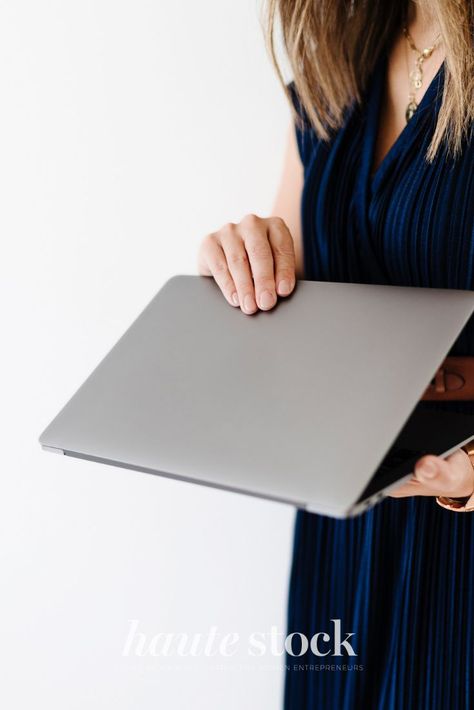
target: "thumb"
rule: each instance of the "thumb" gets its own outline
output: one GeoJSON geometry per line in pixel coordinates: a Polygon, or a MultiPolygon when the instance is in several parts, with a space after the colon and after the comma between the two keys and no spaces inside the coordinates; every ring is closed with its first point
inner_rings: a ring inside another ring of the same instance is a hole
{"type": "Polygon", "coordinates": [[[443,468],[442,464],[446,463],[439,457],[432,455],[425,455],[418,460],[415,466],[414,473],[416,479],[425,486],[433,489],[438,488],[442,478],[443,468]]]}

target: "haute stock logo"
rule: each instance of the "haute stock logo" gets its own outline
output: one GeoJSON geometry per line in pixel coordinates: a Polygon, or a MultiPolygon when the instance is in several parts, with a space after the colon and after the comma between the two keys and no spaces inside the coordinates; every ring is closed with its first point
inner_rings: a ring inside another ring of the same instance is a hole
{"type": "Polygon", "coordinates": [[[162,632],[149,636],[141,629],[139,620],[130,620],[127,637],[122,652],[122,656],[157,657],[230,657],[240,653],[252,657],[261,657],[266,655],[280,657],[285,654],[295,658],[300,658],[306,654],[311,654],[317,657],[328,657],[357,656],[354,646],[354,632],[342,633],[341,619],[331,619],[332,628],[328,631],[320,631],[309,637],[299,632],[294,632],[285,636],[276,626],[272,626],[268,632],[252,632],[244,638],[237,632],[221,633],[215,625],[205,633],[162,632]]]}

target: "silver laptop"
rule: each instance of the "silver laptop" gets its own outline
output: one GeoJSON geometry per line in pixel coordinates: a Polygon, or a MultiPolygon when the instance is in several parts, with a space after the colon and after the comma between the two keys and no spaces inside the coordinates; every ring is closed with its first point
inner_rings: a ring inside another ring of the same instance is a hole
{"type": "Polygon", "coordinates": [[[294,293],[271,310],[248,316],[227,303],[212,277],[179,274],[167,282],[41,435],[40,442],[45,450],[288,503],[308,510],[338,517],[350,516],[367,509],[412,473],[415,460],[425,452],[446,456],[474,437],[474,417],[435,410],[419,404],[420,398],[474,309],[474,291],[308,281],[298,281],[294,293]]]}

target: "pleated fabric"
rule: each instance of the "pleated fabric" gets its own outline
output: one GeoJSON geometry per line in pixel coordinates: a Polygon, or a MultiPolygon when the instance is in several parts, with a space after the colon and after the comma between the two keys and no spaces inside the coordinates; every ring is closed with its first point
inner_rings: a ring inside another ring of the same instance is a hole
{"type": "MultiPolygon", "coordinates": [[[[288,633],[301,633],[309,639],[318,632],[332,633],[332,619],[341,619],[342,638],[351,631],[350,641],[357,656],[317,657],[309,650],[298,658],[287,654],[284,710],[409,710],[457,710],[474,708],[474,514],[458,514],[443,510],[430,496],[402,499],[388,499],[356,518],[343,520],[297,511],[288,605],[288,633]]],[[[474,288],[474,150],[471,130],[460,156],[455,161],[442,151],[430,165],[424,156],[435,127],[444,82],[444,65],[430,84],[419,107],[373,175],[371,167],[387,67],[387,54],[381,55],[362,104],[348,109],[343,127],[326,144],[316,138],[302,110],[292,81],[289,85],[295,106],[307,123],[295,131],[305,176],[301,205],[305,279],[464,289],[474,288]]],[[[470,320],[451,349],[450,355],[474,355],[474,318],[470,320]]],[[[423,407],[474,413],[474,402],[424,402],[423,407]]],[[[292,653],[300,652],[296,641],[292,653]]]]}

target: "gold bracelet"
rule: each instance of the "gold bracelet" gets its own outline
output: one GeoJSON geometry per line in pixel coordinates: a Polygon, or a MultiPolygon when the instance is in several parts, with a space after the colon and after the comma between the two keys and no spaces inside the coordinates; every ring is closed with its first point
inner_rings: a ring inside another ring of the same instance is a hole
{"type": "MultiPolygon", "coordinates": [[[[454,512],[474,512],[474,491],[471,495],[463,497],[455,498],[444,496],[440,496],[436,497],[436,502],[442,507],[454,512]]],[[[467,453],[474,470],[474,439],[473,439],[465,445],[460,448],[467,453]]]]}

